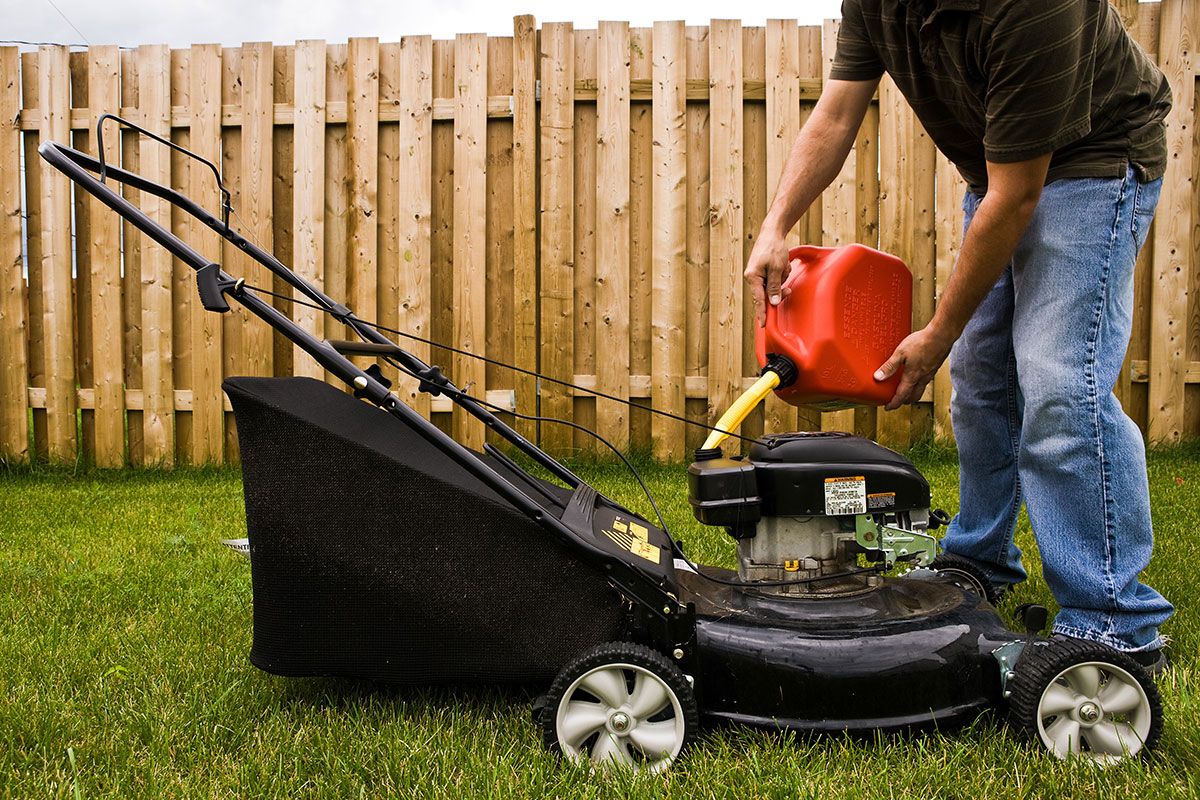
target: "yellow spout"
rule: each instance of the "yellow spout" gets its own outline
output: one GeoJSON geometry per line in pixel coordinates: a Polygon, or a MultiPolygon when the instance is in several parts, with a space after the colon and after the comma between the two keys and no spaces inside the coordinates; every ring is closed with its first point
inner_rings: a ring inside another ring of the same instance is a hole
{"type": "Polygon", "coordinates": [[[779,374],[769,368],[758,380],[735,401],[719,420],[703,445],[703,449],[711,449],[719,447],[732,431],[737,429],[754,408],[772,391],[779,386],[781,380],[779,374]]]}

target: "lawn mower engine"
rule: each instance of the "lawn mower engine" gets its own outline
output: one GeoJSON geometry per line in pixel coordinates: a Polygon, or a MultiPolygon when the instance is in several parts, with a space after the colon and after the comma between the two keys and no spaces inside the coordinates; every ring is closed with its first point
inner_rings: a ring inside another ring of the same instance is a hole
{"type": "Polygon", "coordinates": [[[737,542],[739,579],[761,585],[761,591],[792,597],[823,598],[848,597],[873,591],[883,583],[876,566],[888,568],[902,561],[917,567],[930,565],[936,552],[935,540],[928,532],[946,522],[945,512],[930,512],[930,485],[908,459],[868,439],[840,432],[780,433],[754,445],[747,459],[725,458],[718,449],[697,451],[697,459],[689,468],[690,499],[696,518],[704,524],[724,527],[737,542]]]}

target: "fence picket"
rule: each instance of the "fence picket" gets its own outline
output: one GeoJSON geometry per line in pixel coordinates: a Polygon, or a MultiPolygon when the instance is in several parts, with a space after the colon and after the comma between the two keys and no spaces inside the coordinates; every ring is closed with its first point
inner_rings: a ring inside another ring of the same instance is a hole
{"type": "MultiPolygon", "coordinates": [[[[540,329],[541,371],[550,377],[567,381],[573,380],[573,272],[574,244],[573,217],[574,206],[573,175],[574,37],[571,23],[546,23],[541,31],[541,238],[540,329]]],[[[560,386],[544,382],[540,387],[540,416],[568,419],[573,415],[572,397],[560,386]]],[[[541,443],[553,452],[562,453],[572,442],[571,429],[561,425],[543,423],[539,426],[541,443]]]]}
{"type": "Polygon", "coordinates": [[[21,195],[21,136],[19,124],[19,111],[21,107],[19,53],[15,46],[0,47],[0,459],[26,460],[29,455],[26,387],[28,363],[23,244],[21,218],[23,206],[21,195]]]}
{"type": "MultiPolygon", "coordinates": [[[[430,335],[430,254],[432,183],[432,40],[427,35],[402,38],[400,52],[400,69],[399,176],[401,188],[399,199],[399,230],[400,244],[398,329],[426,338],[430,335]]],[[[418,381],[403,375],[398,385],[400,395],[427,418],[430,412],[428,395],[418,391],[418,381]]],[[[429,347],[421,342],[403,341],[402,345],[422,359],[430,358],[429,347]]]]}
{"type": "MultiPolygon", "coordinates": [[[[461,350],[484,355],[486,350],[486,198],[487,163],[486,154],[487,38],[484,34],[462,34],[455,39],[455,99],[454,196],[453,345],[461,350]]],[[[486,395],[486,371],[484,362],[456,354],[452,378],[457,385],[481,397],[486,395]]],[[[469,448],[480,449],[484,441],[484,428],[462,409],[455,408],[453,423],[455,437],[469,448]]]]}
{"type": "MultiPolygon", "coordinates": [[[[536,84],[538,72],[537,31],[533,16],[524,15],[514,18],[513,49],[513,206],[514,228],[513,255],[513,298],[512,321],[514,332],[513,364],[523,369],[534,370],[538,364],[538,270],[537,113],[536,84]]],[[[537,380],[528,374],[512,373],[517,408],[523,413],[532,414],[537,408],[537,380]]],[[[536,435],[536,426],[531,420],[517,420],[516,427],[523,435],[533,439],[536,435]]]]}
{"type": "MultiPolygon", "coordinates": [[[[190,387],[193,393],[191,416],[191,464],[206,464],[222,461],[224,442],[224,413],[221,389],[223,340],[220,316],[203,311],[190,279],[183,282],[192,290],[185,293],[185,302],[190,306],[191,374],[190,387]]],[[[218,45],[199,45],[191,47],[189,63],[190,150],[214,162],[219,162],[221,146],[221,51],[218,45]]],[[[212,174],[196,161],[188,165],[188,194],[213,214],[219,214],[219,200],[212,174]]],[[[217,237],[198,221],[188,221],[189,241],[200,253],[216,258],[219,251],[217,237]]]]}
{"type": "MultiPolygon", "coordinates": [[[[940,154],[937,156],[936,177],[936,206],[938,210],[936,238],[935,293],[938,300],[945,288],[957,259],[962,243],[964,215],[961,207],[966,184],[950,161],[940,154]]],[[[949,358],[935,375],[932,387],[935,438],[949,440],[954,438],[950,413],[951,385],[949,358]]]]}
{"type": "Polygon", "coordinates": [[[743,129],[742,32],[740,22],[735,20],[713,20],[710,26],[710,148],[711,152],[710,207],[710,239],[708,395],[710,422],[715,422],[738,395],[743,375],[742,353],[743,319],[742,241],[743,235],[743,129]]]}
{"type": "MultiPolygon", "coordinates": [[[[596,236],[597,310],[596,363],[597,382],[609,393],[629,399],[630,356],[629,318],[630,298],[629,280],[630,114],[630,38],[628,22],[600,22],[598,49],[596,236]]],[[[619,448],[626,449],[629,443],[629,425],[627,406],[598,398],[596,412],[598,433],[619,448]]]]}
{"type": "MultiPolygon", "coordinates": [[[[241,151],[240,222],[246,226],[245,234],[254,242],[271,244],[274,218],[272,187],[274,171],[273,133],[274,129],[274,49],[270,43],[247,43],[241,47],[241,80],[243,112],[241,131],[241,151]]],[[[273,353],[270,328],[251,318],[246,325],[238,326],[237,341],[228,343],[229,347],[244,350],[241,362],[249,375],[268,376],[273,373],[273,353]]],[[[270,273],[251,259],[243,257],[238,262],[248,282],[263,286],[270,286],[270,273]]]]}
{"type": "Polygon", "coordinates": [[[1192,256],[1192,225],[1195,73],[1193,51],[1198,24],[1196,3],[1168,0],[1161,5],[1159,63],[1171,86],[1173,102],[1167,121],[1167,165],[1154,228],[1153,277],[1150,300],[1152,308],[1149,356],[1149,437],[1151,441],[1178,441],[1183,433],[1184,415],[1189,261],[1192,256]]]}
{"type": "MultiPolygon", "coordinates": [[[[767,21],[766,36],[766,84],[767,168],[766,183],[768,203],[775,197],[788,156],[801,128],[800,83],[800,30],[795,19],[776,19],[767,21]]],[[[772,395],[765,401],[766,430],[775,432],[796,430],[798,419],[797,409],[772,395]]],[[[798,224],[786,235],[789,248],[801,244],[801,232],[798,224]]]]}
{"type": "MultiPolygon", "coordinates": [[[[91,234],[87,243],[91,270],[91,312],[94,401],[95,461],[97,466],[113,469],[125,464],[125,414],[120,229],[120,219],[94,198],[89,198],[89,223],[91,234]]],[[[119,49],[114,46],[91,47],[88,52],[88,101],[94,120],[107,109],[119,108],[119,49]]],[[[118,136],[111,133],[106,139],[104,156],[108,163],[118,163],[118,136]]]]}
{"type": "MultiPolygon", "coordinates": [[[[687,270],[686,251],[687,221],[687,128],[686,91],[687,69],[686,32],[683,22],[657,22],[653,30],[653,179],[652,186],[655,221],[652,246],[653,269],[652,282],[652,406],[682,417],[686,410],[685,373],[685,351],[687,270]]],[[[677,460],[685,454],[683,423],[656,414],[651,421],[653,452],[659,458],[677,460]]]]}
{"type": "MultiPolygon", "coordinates": [[[[294,268],[299,275],[317,288],[324,287],[325,263],[325,163],[326,135],[325,126],[326,104],[326,44],[320,40],[306,40],[295,43],[295,84],[294,161],[293,248],[294,268]]],[[[291,309],[292,318],[301,327],[316,336],[323,336],[324,321],[316,310],[295,304],[291,309]]],[[[293,354],[294,374],[320,379],[324,370],[296,347],[293,354]]]]}
{"type": "MultiPolygon", "coordinates": [[[[349,185],[349,207],[347,213],[348,247],[349,251],[346,263],[346,295],[350,306],[360,318],[373,321],[379,319],[377,298],[378,276],[378,226],[379,44],[376,38],[351,38],[348,43],[346,79],[348,84],[347,107],[347,181],[349,185]]],[[[358,359],[364,367],[370,360],[358,359]]]]}
{"type": "MultiPolygon", "coordinates": [[[[74,461],[77,455],[76,422],[76,370],[74,350],[75,326],[72,295],[71,186],[67,177],[40,160],[37,167],[41,173],[41,215],[40,224],[42,276],[47,423],[47,455],[53,461],[74,461]]],[[[39,47],[40,140],[65,143],[69,140],[70,79],[67,46],[43,46],[39,47]]]]}

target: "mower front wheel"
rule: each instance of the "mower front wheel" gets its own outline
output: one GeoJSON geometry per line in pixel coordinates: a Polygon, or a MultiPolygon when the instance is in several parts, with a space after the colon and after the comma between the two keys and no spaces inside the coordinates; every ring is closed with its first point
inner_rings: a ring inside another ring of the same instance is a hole
{"type": "Polygon", "coordinates": [[[1157,743],[1162,731],[1162,702],[1154,682],[1132,658],[1100,643],[1063,637],[1034,641],[1025,647],[1007,684],[1010,691],[1009,723],[1043,745],[1058,759],[1084,758],[1104,765],[1147,754],[1157,743]]]}
{"type": "Polygon", "coordinates": [[[541,702],[538,716],[547,748],[575,762],[588,761],[602,769],[617,767],[656,773],[663,771],[684,752],[699,726],[698,706],[691,683],[678,666],[660,653],[642,645],[625,642],[611,642],[592,649],[564,667],[541,702]]]}

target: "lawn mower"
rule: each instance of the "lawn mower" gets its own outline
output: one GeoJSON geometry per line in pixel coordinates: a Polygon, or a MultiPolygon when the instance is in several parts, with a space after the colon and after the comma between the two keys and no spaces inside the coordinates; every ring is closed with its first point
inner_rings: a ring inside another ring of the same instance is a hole
{"type": "MultiPolygon", "coordinates": [[[[934,531],[949,520],[931,507],[929,484],[908,459],[865,438],[833,432],[775,434],[752,440],[746,457],[724,455],[721,445],[765,394],[793,390],[809,400],[832,402],[853,382],[849,373],[811,367],[823,347],[793,348],[760,332],[761,377],[715,426],[687,472],[691,505],[699,522],[724,528],[737,544],[737,570],[693,564],[657,514],[652,521],[604,495],[506,423],[495,410],[384,334],[414,337],[362,319],[229,226],[229,196],[213,163],[129,122],[106,114],[96,128],[99,154],[106,120],[124,126],[211,167],[223,200],[219,218],[169,187],[53,141],[40,145],[42,158],[196,272],[200,302],[211,313],[228,313],[233,300],[315,359],[351,393],[314,379],[243,377],[225,380],[240,440],[253,592],[253,665],[284,676],[342,676],[420,685],[519,683],[541,687],[532,714],[548,748],[572,760],[658,772],[679,759],[703,723],[730,722],[777,730],[866,732],[961,724],[992,708],[1059,758],[1076,756],[1107,763],[1149,752],[1161,734],[1161,701],[1151,678],[1130,657],[1097,643],[1041,636],[1046,609],[1021,608],[1022,631],[1009,630],[995,609],[995,589],[971,562],[938,554],[934,531]],[[210,228],[290,287],[288,295],[250,286],[192,248],[113,189],[113,181],[165,200],[210,228]],[[445,396],[511,445],[469,450],[416,412],[393,391],[380,363],[418,381],[421,392],[445,396]],[[277,309],[271,300],[309,304],[343,324],[354,340],[321,339],[277,309]]],[[[774,314],[792,313],[842,337],[837,347],[886,347],[895,323],[872,321],[871,308],[907,285],[885,257],[875,263],[887,281],[829,277],[874,253],[864,248],[849,255],[814,250],[797,258],[830,258],[823,278],[844,287],[860,321],[826,321],[795,292],[774,314]]]]}

